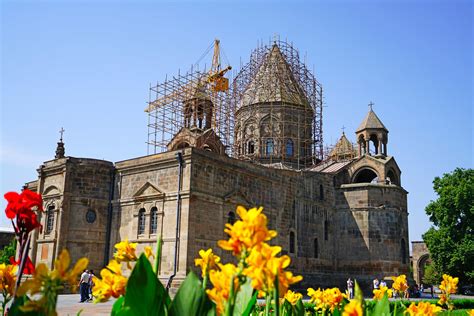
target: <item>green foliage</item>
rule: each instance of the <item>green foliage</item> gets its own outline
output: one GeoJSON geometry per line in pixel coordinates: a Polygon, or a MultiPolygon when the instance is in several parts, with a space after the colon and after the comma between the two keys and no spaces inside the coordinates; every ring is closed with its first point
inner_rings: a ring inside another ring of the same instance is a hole
{"type": "Polygon", "coordinates": [[[438,196],[437,200],[429,203],[425,210],[431,221],[435,227],[431,228],[422,236],[430,252],[431,258],[440,274],[445,273],[459,277],[461,283],[474,283],[474,169],[464,169],[458,168],[451,173],[445,174],[441,177],[436,177],[433,182],[433,187],[438,196]]]}
{"type": "Polygon", "coordinates": [[[2,249],[0,251],[0,264],[9,264],[10,262],[10,257],[15,256],[16,252],[16,240],[14,237],[11,242],[6,246],[2,249]]]}
{"type": "Polygon", "coordinates": [[[432,263],[425,266],[424,275],[422,280],[424,284],[433,285],[441,284],[440,283],[442,278],[441,276],[435,267],[433,263],[432,263]]]}

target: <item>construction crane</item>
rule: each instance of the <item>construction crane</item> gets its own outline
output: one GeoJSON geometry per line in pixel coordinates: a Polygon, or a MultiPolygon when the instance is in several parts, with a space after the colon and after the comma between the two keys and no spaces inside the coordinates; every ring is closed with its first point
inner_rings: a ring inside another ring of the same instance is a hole
{"type": "MultiPolygon", "coordinates": [[[[229,66],[222,69],[221,66],[221,60],[220,41],[216,38],[213,43],[214,48],[211,68],[208,72],[203,74],[196,79],[188,82],[177,87],[173,90],[166,94],[149,103],[144,112],[152,112],[155,108],[163,106],[177,100],[183,101],[193,96],[197,87],[200,87],[206,90],[209,90],[214,93],[225,92],[229,90],[229,79],[223,76],[233,67],[229,66]]],[[[207,51],[211,48],[209,47],[207,51]]]]}
{"type": "Polygon", "coordinates": [[[230,65],[223,69],[221,69],[220,50],[220,41],[217,39],[215,39],[214,44],[214,50],[211,68],[208,74],[207,82],[211,85],[211,90],[215,92],[226,92],[229,88],[229,79],[224,77],[225,73],[232,69],[230,65]]]}

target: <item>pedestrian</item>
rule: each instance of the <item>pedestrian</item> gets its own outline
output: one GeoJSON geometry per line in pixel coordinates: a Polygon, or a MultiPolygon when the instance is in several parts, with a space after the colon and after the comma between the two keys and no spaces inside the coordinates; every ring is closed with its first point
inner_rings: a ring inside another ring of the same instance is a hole
{"type": "Polygon", "coordinates": [[[430,288],[431,298],[434,298],[434,289],[433,285],[430,285],[430,288]]]}
{"type": "Polygon", "coordinates": [[[80,294],[81,296],[80,303],[87,301],[88,297],[88,289],[89,281],[90,277],[87,269],[85,269],[82,274],[79,283],[80,294]]]}
{"type": "Polygon", "coordinates": [[[353,294],[353,290],[354,284],[350,277],[349,277],[347,281],[347,288],[349,296],[349,299],[353,299],[354,295],[353,294]]]}
{"type": "Polygon", "coordinates": [[[380,282],[380,288],[385,287],[387,287],[385,280],[382,279],[380,282]]]}
{"type": "Polygon", "coordinates": [[[373,281],[373,289],[375,290],[379,288],[379,281],[376,277],[373,281]]]}
{"type": "Polygon", "coordinates": [[[93,299],[92,290],[94,285],[93,278],[95,276],[93,271],[92,268],[89,272],[89,277],[90,277],[88,285],[88,299],[92,301],[93,299]]]}

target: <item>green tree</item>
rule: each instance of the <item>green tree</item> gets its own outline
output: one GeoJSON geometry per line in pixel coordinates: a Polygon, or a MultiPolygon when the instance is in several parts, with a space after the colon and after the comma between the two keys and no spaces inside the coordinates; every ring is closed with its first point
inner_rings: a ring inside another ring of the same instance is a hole
{"type": "Polygon", "coordinates": [[[429,264],[427,264],[424,269],[424,273],[422,281],[424,284],[431,285],[436,285],[440,284],[441,280],[441,276],[438,272],[433,263],[429,264]]]}
{"type": "Polygon", "coordinates": [[[457,168],[452,173],[444,174],[443,177],[436,177],[433,182],[434,191],[438,194],[437,200],[429,203],[425,210],[431,221],[434,225],[422,236],[429,250],[430,255],[438,274],[446,273],[460,278],[460,282],[465,283],[474,283],[474,187],[474,169],[465,169],[457,168]]]}
{"type": "Polygon", "coordinates": [[[0,251],[0,264],[4,263],[5,264],[9,264],[10,262],[10,257],[15,257],[16,251],[16,239],[14,238],[10,243],[10,244],[6,246],[2,249],[0,251]]]}

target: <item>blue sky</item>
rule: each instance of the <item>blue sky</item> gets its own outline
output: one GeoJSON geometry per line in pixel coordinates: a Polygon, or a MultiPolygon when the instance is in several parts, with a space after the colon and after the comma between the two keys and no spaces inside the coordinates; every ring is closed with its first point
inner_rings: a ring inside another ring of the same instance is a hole
{"type": "MultiPolygon", "coordinates": [[[[291,1],[281,2],[259,1],[158,2],[152,1],[1,1],[1,129],[0,192],[19,190],[25,181],[36,179],[36,168],[44,161],[53,158],[60,127],[65,127],[66,155],[116,161],[146,155],[147,117],[143,110],[147,100],[149,84],[164,80],[166,74],[176,74],[178,68],[185,70],[198,59],[215,38],[220,38],[226,56],[235,69],[249,58],[250,53],[260,40],[267,42],[275,34],[294,43],[324,87],[324,137],[327,144],[334,143],[340,137],[342,125],[350,139],[355,140],[354,131],[367,113],[369,101],[375,102],[374,110],[389,130],[388,152],[395,157],[402,171],[402,185],[408,191],[410,240],[419,240],[430,224],[423,210],[428,202],[435,198],[432,188],[432,179],[458,167],[472,168],[473,158],[473,94],[473,6],[471,1],[291,1]]],[[[0,227],[9,224],[2,216],[0,227]]],[[[0,208],[6,207],[2,199],[0,208]]]]}

